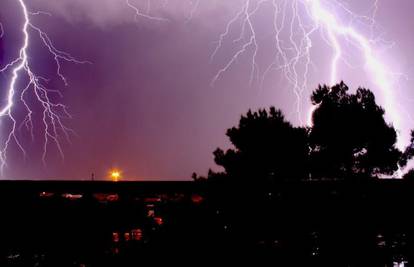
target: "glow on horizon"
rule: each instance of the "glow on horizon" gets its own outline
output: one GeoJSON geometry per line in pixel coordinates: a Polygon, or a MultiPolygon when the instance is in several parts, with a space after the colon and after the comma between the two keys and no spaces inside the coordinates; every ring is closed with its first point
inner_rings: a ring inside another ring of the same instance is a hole
{"type": "Polygon", "coordinates": [[[109,173],[109,175],[111,179],[113,182],[117,182],[122,178],[122,174],[120,170],[116,169],[112,169],[109,173]]]}

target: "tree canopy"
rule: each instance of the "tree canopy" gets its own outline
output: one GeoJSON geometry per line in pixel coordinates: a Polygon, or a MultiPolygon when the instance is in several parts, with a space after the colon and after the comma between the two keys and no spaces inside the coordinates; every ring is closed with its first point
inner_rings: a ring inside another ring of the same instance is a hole
{"type": "MultiPolygon", "coordinates": [[[[307,170],[307,157],[308,153],[307,138],[307,130],[304,128],[296,128],[286,121],[281,111],[273,107],[268,111],[262,109],[256,112],[249,111],[246,115],[241,117],[238,127],[231,128],[227,131],[227,135],[234,146],[234,149],[223,150],[218,148],[214,153],[216,164],[224,168],[225,173],[228,177],[239,178],[248,178],[255,177],[259,179],[271,179],[275,177],[281,177],[293,179],[299,179],[305,177],[307,170]]],[[[221,175],[216,173],[209,173],[212,175],[221,175]]]]}
{"type": "Polygon", "coordinates": [[[393,126],[386,123],[384,118],[385,110],[376,104],[374,95],[369,89],[358,88],[354,94],[349,94],[347,86],[342,82],[330,88],[326,86],[321,86],[313,92],[311,99],[313,105],[317,106],[312,117],[313,124],[309,136],[310,156],[312,168],[311,172],[313,177],[342,178],[360,176],[371,177],[381,175],[392,175],[399,168],[398,164],[403,154],[396,148],[397,134],[393,126]]]}
{"type": "MultiPolygon", "coordinates": [[[[249,110],[246,115],[242,116],[237,127],[233,127],[227,130],[227,135],[234,147],[225,151],[219,148],[214,153],[215,163],[225,170],[218,173],[209,170],[209,178],[217,178],[222,177],[261,181],[275,180],[324,179],[353,179],[357,177],[363,177],[367,178],[390,175],[394,173],[414,155],[412,147],[403,153],[396,147],[397,133],[393,126],[384,120],[385,110],[376,104],[374,94],[368,89],[358,88],[355,93],[349,93],[349,88],[342,82],[332,87],[320,86],[313,92],[311,98],[312,104],[316,106],[312,116],[312,127],[295,127],[285,119],[281,111],[273,107],[268,110],[263,109],[253,112],[249,110]]],[[[414,144],[414,132],[412,142],[414,144]]]]}
{"type": "Polygon", "coordinates": [[[414,169],[410,169],[403,177],[404,180],[414,181],[414,169]]]}

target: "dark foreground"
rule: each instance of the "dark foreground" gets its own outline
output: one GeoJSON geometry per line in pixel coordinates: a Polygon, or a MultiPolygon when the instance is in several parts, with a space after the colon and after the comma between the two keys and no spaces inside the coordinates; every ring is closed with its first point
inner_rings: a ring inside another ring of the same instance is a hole
{"type": "Polygon", "coordinates": [[[260,186],[243,186],[185,182],[0,182],[0,266],[139,266],[144,262],[160,260],[165,253],[175,252],[175,259],[182,260],[195,255],[211,260],[225,255],[239,259],[248,254],[259,253],[276,266],[409,266],[414,260],[414,219],[412,215],[414,200],[414,184],[395,180],[345,183],[341,182],[313,182],[289,183],[260,186]]]}

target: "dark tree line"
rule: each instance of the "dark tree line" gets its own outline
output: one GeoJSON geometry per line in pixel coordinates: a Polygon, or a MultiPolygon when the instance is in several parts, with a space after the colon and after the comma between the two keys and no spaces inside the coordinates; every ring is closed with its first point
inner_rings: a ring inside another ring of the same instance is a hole
{"type": "MultiPolygon", "coordinates": [[[[397,135],[395,128],[384,120],[385,110],[376,104],[374,94],[368,89],[358,88],[354,94],[348,92],[349,88],[342,82],[332,87],[320,86],[313,92],[311,98],[312,104],[316,106],[312,116],[312,127],[295,127],[285,119],[281,111],[273,107],[268,110],[263,109],[253,112],[249,110],[246,115],[242,116],[237,127],[229,128],[226,133],[234,147],[225,151],[219,148],[214,153],[215,162],[225,170],[221,172],[209,171],[207,178],[211,180],[224,178],[242,181],[266,181],[324,179],[366,179],[394,175],[397,170],[406,166],[407,162],[414,154],[414,131],[412,135],[411,145],[403,152],[396,147],[397,135]]],[[[412,178],[414,171],[410,171],[406,176],[412,178]]],[[[193,178],[198,179],[202,178],[194,174],[193,178]]]]}

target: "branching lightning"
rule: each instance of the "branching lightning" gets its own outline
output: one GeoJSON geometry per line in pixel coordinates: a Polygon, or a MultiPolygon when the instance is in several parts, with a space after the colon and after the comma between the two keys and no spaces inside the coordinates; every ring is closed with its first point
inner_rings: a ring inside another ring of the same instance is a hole
{"type": "MultiPolygon", "coordinates": [[[[234,47],[234,52],[218,69],[211,81],[211,85],[217,84],[230,69],[242,58],[249,61],[249,80],[251,84],[256,83],[262,86],[267,78],[272,76],[275,72],[282,73],[290,85],[296,100],[295,106],[300,122],[305,113],[310,119],[313,111],[302,110],[302,97],[316,85],[309,83],[311,71],[320,67],[313,61],[315,52],[322,41],[331,49],[323,52],[330,54],[329,73],[326,82],[332,85],[341,80],[340,69],[341,64],[353,68],[359,68],[362,66],[353,66],[349,61],[346,53],[350,47],[359,54],[363,61],[362,69],[368,73],[382,94],[383,104],[389,118],[397,129],[401,129],[400,114],[393,89],[401,75],[390,70],[377,53],[376,44],[384,40],[374,37],[379,0],[372,0],[372,12],[369,16],[356,14],[344,3],[339,0],[240,0],[240,4],[234,15],[227,23],[224,30],[218,37],[216,45],[211,54],[212,63],[218,58],[225,45],[229,44],[234,47]],[[259,58],[261,47],[258,18],[261,10],[271,10],[272,20],[269,25],[272,31],[273,54],[268,64],[262,65],[259,58]],[[358,27],[363,23],[370,29],[370,35],[358,27]]],[[[68,83],[62,72],[61,62],[69,62],[80,64],[90,62],[78,60],[69,54],[57,49],[48,35],[30,19],[35,15],[51,15],[43,11],[29,12],[24,0],[15,0],[20,8],[23,15],[24,22],[21,29],[23,40],[18,56],[0,68],[0,73],[10,78],[4,90],[7,94],[5,104],[0,107],[0,117],[4,131],[3,121],[9,121],[11,126],[3,144],[0,144],[0,166],[2,170],[6,164],[7,154],[10,145],[13,141],[25,155],[25,149],[16,134],[19,127],[26,127],[34,138],[33,105],[37,104],[42,108],[43,144],[43,160],[45,160],[48,145],[54,142],[62,157],[64,157],[60,141],[62,136],[68,139],[71,132],[64,124],[62,119],[70,116],[65,105],[56,102],[52,94],[61,95],[59,91],[47,88],[48,79],[42,77],[34,67],[28,54],[32,38],[37,37],[52,57],[56,67],[56,75],[66,87],[68,83]],[[14,114],[16,104],[26,109],[26,116],[21,122],[14,114]]],[[[151,0],[123,0],[126,6],[132,10],[136,20],[141,19],[168,23],[169,18],[153,15],[151,0]]],[[[201,0],[190,0],[191,6],[186,21],[191,21],[201,5],[201,0]]],[[[4,38],[5,32],[4,25],[0,23],[0,38],[4,38]]],[[[160,0],[162,8],[167,8],[170,0],[160,0]]],[[[399,140],[398,147],[402,148],[404,144],[399,140]]],[[[312,123],[309,118],[307,124],[312,123]]]]}
{"type": "MultiPolygon", "coordinates": [[[[385,109],[389,117],[396,129],[402,129],[393,92],[393,88],[401,74],[390,71],[376,54],[374,47],[375,40],[362,34],[354,25],[354,21],[362,22],[371,28],[371,36],[373,34],[378,6],[378,0],[373,1],[372,16],[363,16],[355,14],[344,3],[334,0],[245,0],[239,10],[227,24],[225,29],[218,39],[216,47],[212,54],[212,61],[222,47],[225,41],[232,38],[230,31],[235,28],[240,30],[240,37],[230,41],[236,44],[242,43],[227,62],[212,79],[212,85],[216,84],[221,77],[243,56],[250,58],[250,83],[256,80],[261,83],[274,71],[281,71],[286,79],[290,84],[296,97],[296,111],[300,121],[303,114],[301,103],[303,93],[312,85],[308,85],[309,72],[312,68],[316,68],[316,64],[312,60],[312,53],[316,39],[324,41],[331,49],[331,55],[328,84],[333,85],[341,81],[338,69],[341,63],[353,68],[357,68],[348,62],[344,46],[350,46],[360,53],[364,63],[363,69],[369,74],[377,88],[381,91],[385,109]],[[274,52],[274,60],[260,72],[257,60],[259,49],[257,28],[255,15],[261,8],[265,9],[271,7],[273,11],[274,52]],[[345,25],[337,14],[344,14],[350,19],[345,25]]],[[[315,106],[308,113],[308,124],[311,124],[311,116],[315,106]]],[[[399,140],[398,147],[402,148],[404,144],[399,140]]]]}
{"type": "MultiPolygon", "coordinates": [[[[211,55],[210,61],[213,62],[225,45],[230,43],[234,48],[234,52],[212,78],[211,85],[213,86],[241,59],[248,60],[250,69],[249,80],[252,85],[256,81],[262,88],[265,80],[276,72],[282,73],[290,85],[296,100],[295,106],[298,118],[301,123],[311,125],[314,106],[308,111],[304,110],[301,103],[305,93],[316,85],[309,83],[311,70],[321,67],[312,60],[315,50],[321,50],[320,43],[325,43],[331,50],[324,53],[330,53],[329,73],[325,83],[333,85],[341,81],[340,68],[341,64],[355,70],[363,69],[371,78],[376,90],[380,90],[383,102],[388,118],[397,130],[401,130],[399,105],[395,100],[394,87],[398,87],[398,82],[403,75],[389,70],[376,51],[377,43],[390,47],[382,38],[375,37],[376,19],[379,6],[379,0],[372,0],[371,15],[358,15],[341,0],[241,0],[239,7],[235,14],[229,21],[217,40],[217,44],[211,55]],[[269,26],[273,31],[274,56],[270,64],[264,66],[259,63],[258,57],[261,44],[259,31],[260,27],[256,17],[262,16],[261,10],[272,9],[273,21],[269,26]],[[355,66],[349,62],[347,51],[351,48],[363,60],[363,66],[355,66]],[[369,29],[368,33],[359,29],[362,24],[369,29]],[[307,113],[307,122],[302,121],[303,113],[307,113]],[[239,32],[234,38],[234,30],[239,32]]],[[[149,16],[149,4],[146,14],[141,13],[127,1],[127,4],[136,11],[136,16],[158,20],[162,18],[149,16]]],[[[200,0],[191,0],[192,7],[187,21],[191,20],[200,4],[200,0]]],[[[402,150],[405,140],[399,138],[397,145],[402,150]]],[[[164,0],[164,8],[168,4],[168,0],[164,0]]]]}
{"type": "MultiPolygon", "coordinates": [[[[35,112],[33,107],[36,105],[40,107],[42,111],[43,139],[43,154],[42,159],[45,164],[48,145],[51,143],[55,144],[62,158],[64,157],[61,141],[63,135],[69,142],[69,137],[72,130],[65,126],[62,120],[65,117],[70,117],[66,106],[53,100],[52,94],[56,94],[61,97],[61,92],[47,88],[48,79],[41,76],[36,70],[31,62],[32,58],[28,55],[31,43],[31,38],[38,36],[43,45],[53,58],[56,68],[56,74],[66,87],[68,83],[62,72],[62,61],[70,62],[78,64],[90,63],[91,62],[78,60],[69,54],[58,49],[54,45],[49,36],[32,22],[31,17],[38,15],[51,15],[43,11],[34,12],[30,12],[25,4],[24,0],[16,0],[17,3],[21,10],[23,17],[23,23],[21,29],[21,33],[23,37],[23,41],[18,53],[18,56],[2,67],[0,69],[0,73],[10,78],[4,90],[6,93],[6,104],[0,107],[0,117],[3,128],[6,120],[10,121],[10,129],[5,139],[0,148],[0,165],[2,172],[7,162],[7,152],[13,141],[26,157],[26,152],[21,142],[17,136],[16,131],[22,126],[26,127],[34,140],[34,126],[33,117],[35,112]],[[15,106],[21,105],[26,109],[26,114],[23,120],[18,121],[15,114],[15,106]]],[[[1,36],[5,35],[3,25],[0,24],[0,30],[1,36]]]]}
{"type": "MultiPolygon", "coordinates": [[[[135,20],[139,19],[137,18],[142,18],[155,21],[168,22],[169,20],[165,18],[156,16],[149,15],[151,8],[150,0],[148,0],[147,5],[146,11],[145,13],[141,11],[138,7],[131,2],[131,0],[126,0],[125,2],[128,7],[132,9],[135,13],[135,20]]],[[[165,4],[167,3],[166,1],[165,4]]]]}

